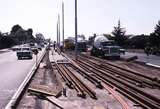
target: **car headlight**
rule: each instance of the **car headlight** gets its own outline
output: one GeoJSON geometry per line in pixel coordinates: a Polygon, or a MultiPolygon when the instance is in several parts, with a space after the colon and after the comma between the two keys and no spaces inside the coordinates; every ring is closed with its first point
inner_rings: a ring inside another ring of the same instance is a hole
{"type": "Polygon", "coordinates": [[[102,50],[101,46],[100,48],[97,49],[102,50]]]}

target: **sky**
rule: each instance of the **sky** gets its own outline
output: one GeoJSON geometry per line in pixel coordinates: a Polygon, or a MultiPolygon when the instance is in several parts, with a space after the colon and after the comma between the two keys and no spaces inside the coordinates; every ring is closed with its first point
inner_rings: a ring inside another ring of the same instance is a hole
{"type": "MultiPolygon", "coordinates": [[[[94,33],[99,34],[107,33],[110,34],[113,30],[114,26],[117,26],[118,20],[120,20],[122,25],[126,30],[126,34],[148,34],[154,31],[154,28],[160,18],[159,9],[160,11],[160,0],[78,0],[78,34],[83,34],[87,37],[93,35],[94,33]]],[[[35,36],[36,33],[41,33],[47,38],[51,38],[52,40],[56,40],[56,26],[59,12],[61,19],[62,9],[61,11],[62,0],[0,0],[0,31],[4,33],[5,32],[10,32],[13,25],[18,24],[25,29],[32,28],[35,36]]],[[[64,19],[65,25],[64,29],[65,33],[65,38],[72,36],[74,36],[75,32],[74,25],[74,6],[75,0],[63,0],[65,9],[64,19]]],[[[62,31],[61,34],[62,36],[62,31]]]]}

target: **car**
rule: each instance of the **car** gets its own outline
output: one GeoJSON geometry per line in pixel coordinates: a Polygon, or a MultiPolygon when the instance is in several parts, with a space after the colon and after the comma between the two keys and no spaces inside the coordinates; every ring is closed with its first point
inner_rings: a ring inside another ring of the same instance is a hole
{"type": "Polygon", "coordinates": [[[38,48],[36,46],[32,46],[34,47],[31,47],[31,51],[35,54],[39,53],[38,52],[38,48]]]}
{"type": "Polygon", "coordinates": [[[37,49],[40,50],[42,50],[42,47],[39,45],[37,45],[37,49]]]}
{"type": "Polygon", "coordinates": [[[119,49],[120,53],[121,54],[125,54],[125,49],[121,48],[119,49]]]}
{"type": "Polygon", "coordinates": [[[16,51],[20,50],[20,47],[16,46],[15,46],[11,48],[11,50],[16,51]]]}
{"type": "Polygon", "coordinates": [[[18,60],[20,59],[27,58],[32,59],[33,58],[32,55],[33,54],[30,47],[20,47],[20,49],[18,50],[16,54],[17,54],[18,60]]]}

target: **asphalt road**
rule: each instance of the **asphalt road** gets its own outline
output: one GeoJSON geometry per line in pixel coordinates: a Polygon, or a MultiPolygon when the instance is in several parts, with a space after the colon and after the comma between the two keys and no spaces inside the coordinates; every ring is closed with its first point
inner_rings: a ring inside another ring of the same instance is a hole
{"type": "MultiPolygon", "coordinates": [[[[0,109],[6,108],[5,107],[12,97],[16,91],[27,75],[36,61],[36,56],[34,55],[32,60],[18,60],[16,54],[16,52],[10,51],[11,52],[6,52],[0,53],[0,109]]],[[[42,53],[43,52],[39,52],[38,55],[38,59],[42,53]]]]}
{"type": "Polygon", "coordinates": [[[122,58],[129,58],[127,57],[137,56],[138,58],[136,61],[147,63],[150,63],[155,65],[160,66],[160,56],[150,55],[148,56],[144,53],[136,53],[130,52],[126,52],[125,55],[121,55],[122,58]]]}

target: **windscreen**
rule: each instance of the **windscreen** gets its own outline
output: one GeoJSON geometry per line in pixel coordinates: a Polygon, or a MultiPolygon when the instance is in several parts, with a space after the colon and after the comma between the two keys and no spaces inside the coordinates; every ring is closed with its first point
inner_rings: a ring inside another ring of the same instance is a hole
{"type": "Polygon", "coordinates": [[[108,41],[106,42],[101,42],[101,45],[104,46],[116,46],[116,43],[113,41],[108,41]]]}
{"type": "Polygon", "coordinates": [[[22,48],[22,50],[29,50],[29,48],[22,48]]]}

